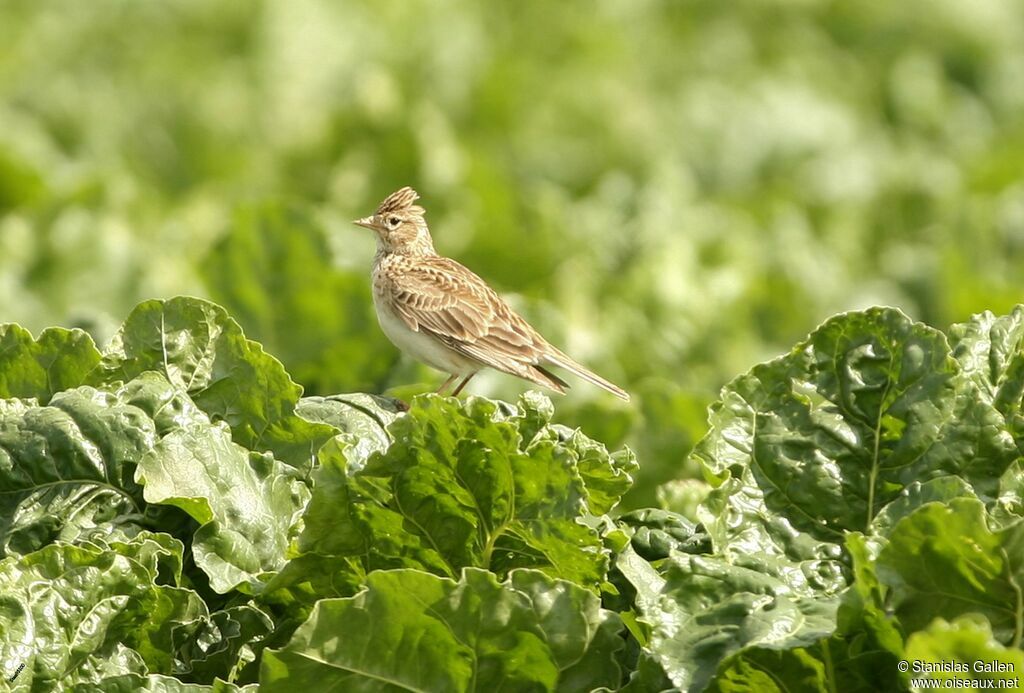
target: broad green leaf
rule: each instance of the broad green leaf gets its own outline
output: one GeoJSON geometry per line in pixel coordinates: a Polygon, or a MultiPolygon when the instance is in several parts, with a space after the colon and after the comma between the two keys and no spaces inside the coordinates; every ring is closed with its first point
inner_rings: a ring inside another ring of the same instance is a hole
{"type": "Polygon", "coordinates": [[[34,400],[0,400],[0,532],[5,552],[28,553],[56,540],[73,541],[83,532],[113,531],[118,523],[139,521],[143,514],[142,491],[133,478],[136,467],[170,428],[206,417],[184,395],[156,373],[148,373],[109,392],[84,386],[54,394],[47,406],[36,405],[34,400]]]}
{"type": "Polygon", "coordinates": [[[696,447],[694,455],[716,477],[742,477],[745,485],[756,485],[767,513],[785,517],[793,527],[824,541],[840,542],[843,530],[866,530],[877,513],[908,484],[959,470],[937,468],[927,453],[938,441],[939,430],[951,419],[955,394],[957,367],[940,332],[910,320],[896,309],[871,309],[863,312],[842,314],[827,321],[786,356],[758,366],[727,385],[711,412],[711,431],[696,447]]]}
{"type": "Polygon", "coordinates": [[[314,480],[314,492],[299,545],[303,552],[360,557],[366,571],[381,568],[416,567],[454,578],[463,566],[485,567],[503,575],[515,567],[532,567],[596,588],[604,578],[607,556],[595,531],[577,521],[585,517],[590,497],[579,466],[582,459],[599,500],[594,503],[603,508],[614,500],[614,484],[622,464],[576,433],[563,438],[559,430],[551,430],[537,398],[524,397],[516,408],[475,397],[461,403],[455,399],[428,396],[416,398],[408,415],[397,418],[389,429],[394,442],[384,454],[372,457],[363,468],[350,469],[346,457],[359,456],[340,447],[325,446],[314,480]]]}
{"type": "Polygon", "coordinates": [[[118,550],[85,545],[75,546],[57,544],[19,558],[0,560],[0,589],[4,626],[0,633],[0,659],[8,679],[20,663],[26,665],[17,679],[18,686],[42,690],[69,687],[76,683],[94,683],[107,677],[131,673],[144,674],[147,669],[169,671],[173,666],[173,634],[206,615],[206,606],[193,591],[155,583],[149,547],[129,544],[118,550]]]}
{"type": "Polygon", "coordinates": [[[285,648],[264,652],[260,691],[326,690],[365,691],[399,688],[424,691],[543,690],[573,692],[618,685],[620,678],[621,623],[615,614],[602,610],[596,596],[581,587],[531,571],[514,571],[505,583],[498,583],[493,573],[465,568],[458,582],[413,570],[378,571],[368,576],[366,590],[351,598],[321,600],[285,648]]]}
{"type": "MultiPolygon", "coordinates": [[[[371,295],[370,265],[348,270],[335,266],[323,227],[313,215],[297,207],[271,203],[246,207],[236,213],[230,230],[201,263],[201,272],[213,298],[224,305],[252,337],[283,361],[293,377],[317,394],[354,390],[380,390],[386,375],[396,362],[399,353],[389,345],[378,326],[371,295]]],[[[359,231],[355,227],[347,230],[357,242],[359,231]]]]}
{"type": "Polygon", "coordinates": [[[178,678],[157,674],[127,674],[107,678],[85,684],[79,684],[68,690],[72,693],[239,693],[258,693],[258,686],[254,684],[241,687],[218,679],[211,685],[205,685],[181,682],[178,678]]]}
{"type": "Polygon", "coordinates": [[[348,452],[350,465],[362,466],[373,452],[383,452],[391,442],[387,429],[399,413],[394,401],[383,397],[358,393],[323,397],[303,397],[296,405],[296,414],[308,421],[330,425],[346,434],[351,447],[348,452]]]}
{"type": "Polygon", "coordinates": [[[640,618],[652,627],[646,649],[659,664],[673,685],[684,691],[701,691],[709,684],[722,661],[731,655],[754,648],[777,650],[811,647],[820,640],[831,636],[835,629],[837,600],[821,595],[800,582],[787,583],[757,568],[755,558],[749,557],[747,567],[731,564],[717,557],[674,553],[656,570],[629,548],[619,555],[617,566],[637,591],[636,603],[640,618]]]}
{"type": "Polygon", "coordinates": [[[274,624],[270,615],[253,604],[243,604],[217,611],[202,619],[188,635],[188,641],[175,645],[175,650],[181,661],[178,673],[193,681],[212,683],[218,677],[227,680],[237,680],[237,674],[246,666],[255,662],[262,638],[273,630],[274,624]]]}
{"type": "Polygon", "coordinates": [[[880,511],[873,521],[871,530],[878,537],[887,537],[899,521],[924,505],[932,502],[947,503],[957,498],[976,498],[971,486],[960,477],[948,476],[931,479],[923,483],[915,481],[905,487],[897,498],[880,511]]]}
{"type": "MultiPolygon", "coordinates": [[[[578,429],[573,430],[561,425],[552,425],[547,428],[546,436],[574,451],[577,458],[576,467],[586,489],[586,501],[589,512],[599,515],[611,512],[624,494],[628,491],[639,468],[634,455],[628,448],[610,453],[604,445],[588,437],[578,429]]],[[[530,444],[536,444],[542,439],[536,436],[530,444]]]]}
{"type": "Polygon", "coordinates": [[[999,481],[999,493],[991,509],[993,521],[1006,525],[1014,523],[1024,517],[1024,461],[1019,460],[1006,469],[999,481]]]}
{"type": "Polygon", "coordinates": [[[908,640],[906,658],[910,665],[910,677],[937,680],[942,688],[964,690],[1019,689],[1021,673],[1024,669],[1024,652],[1018,647],[1005,647],[994,638],[989,623],[982,617],[965,615],[951,622],[938,618],[925,629],[912,634],[908,640]],[[979,681],[979,686],[970,684],[979,681]]]}
{"type": "Polygon", "coordinates": [[[1021,450],[1024,451],[1024,361],[1024,306],[1019,305],[1008,315],[996,317],[989,310],[973,316],[970,321],[951,326],[949,334],[954,356],[962,366],[964,373],[978,388],[983,400],[991,404],[1004,418],[1006,428],[1021,450]]]}
{"type": "Polygon", "coordinates": [[[133,560],[147,570],[151,580],[160,584],[182,585],[182,566],[184,547],[182,542],[167,533],[142,530],[130,538],[119,538],[112,534],[85,535],[84,539],[103,550],[114,551],[133,560]]]}
{"type": "Polygon", "coordinates": [[[202,525],[195,533],[192,550],[197,565],[206,572],[215,591],[223,593],[240,586],[259,591],[262,577],[284,566],[286,549],[297,529],[298,519],[309,497],[309,489],[288,468],[269,455],[250,452],[233,442],[226,427],[196,424],[175,431],[164,437],[139,464],[135,479],[144,486],[144,497],[147,502],[168,504],[181,508],[202,525]]]}
{"type": "Polygon", "coordinates": [[[301,469],[308,469],[320,445],[337,431],[328,426],[307,421],[296,415],[294,410],[303,390],[291,380],[279,361],[263,351],[260,345],[245,338],[239,325],[219,306],[199,299],[180,297],[164,301],[152,300],[139,304],[130,314],[117,334],[104,350],[102,361],[92,376],[93,381],[102,383],[133,378],[148,369],[163,373],[171,383],[186,391],[197,405],[213,419],[226,421],[231,428],[233,441],[254,451],[270,451],[279,459],[301,469]]]}
{"type": "Polygon", "coordinates": [[[832,317],[786,356],[758,366],[728,385],[710,412],[711,430],[692,455],[718,483],[697,511],[713,540],[717,552],[729,557],[757,552],[769,558],[766,565],[777,574],[796,566],[825,591],[836,591],[843,583],[840,566],[827,563],[839,558],[844,531],[871,531],[877,516],[911,484],[928,484],[932,479],[959,477],[956,483],[994,493],[995,481],[1017,455],[996,410],[977,398],[978,388],[951,356],[943,335],[891,309],[879,308],[832,317]]]}
{"type": "Polygon", "coordinates": [[[672,551],[691,553],[711,553],[709,537],[683,516],[672,512],[656,509],[644,509],[625,514],[617,518],[617,524],[628,532],[632,548],[644,559],[652,561],[668,557],[672,551]]]}
{"type": "Polygon", "coordinates": [[[749,468],[743,470],[738,478],[730,478],[712,491],[698,508],[698,513],[718,556],[741,564],[750,556],[756,556],[759,568],[783,580],[805,583],[827,595],[836,593],[847,585],[839,535],[835,535],[831,541],[819,540],[809,533],[797,531],[786,512],[775,512],[767,507],[762,489],[753,470],[749,468]]]}
{"type": "Polygon", "coordinates": [[[680,690],[675,687],[666,675],[663,669],[656,659],[646,651],[640,653],[635,669],[631,673],[629,682],[620,689],[620,693],[676,693],[680,690]]]}
{"type": "Polygon", "coordinates": [[[748,691],[785,693],[796,690],[826,693],[871,693],[901,690],[904,686],[897,665],[904,656],[902,637],[896,621],[885,612],[883,590],[877,579],[864,536],[850,532],[845,545],[853,563],[854,583],[840,596],[834,634],[810,645],[782,649],[772,645],[745,648],[724,659],[708,691],[748,691]]]}
{"type": "Polygon", "coordinates": [[[923,629],[937,616],[951,621],[964,614],[977,613],[984,615],[992,625],[992,631],[1000,642],[1020,647],[1024,624],[1019,616],[1024,610],[1024,523],[1017,523],[999,531],[988,528],[984,505],[976,499],[958,497],[947,503],[929,503],[898,522],[889,534],[888,542],[877,558],[877,569],[880,581],[889,587],[891,608],[908,632],[923,629]]]}
{"type": "MultiPolygon", "coordinates": [[[[829,693],[835,689],[830,686],[830,673],[826,668],[826,663],[807,648],[782,649],[752,648],[728,659],[712,683],[705,690],[709,693],[785,693],[795,690],[807,692],[829,693]]],[[[862,689],[844,685],[844,693],[870,689],[862,689]]]]}
{"type": "Polygon", "coordinates": [[[84,384],[87,374],[100,362],[100,355],[91,337],[85,332],[77,329],[47,328],[36,341],[27,330],[15,324],[2,324],[0,328],[0,398],[34,398],[45,405],[55,393],[84,384]]]}

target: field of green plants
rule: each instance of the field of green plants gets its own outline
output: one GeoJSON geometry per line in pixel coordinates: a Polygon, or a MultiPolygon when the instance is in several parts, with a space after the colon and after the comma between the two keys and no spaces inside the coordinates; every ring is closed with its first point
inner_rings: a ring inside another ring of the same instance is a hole
{"type": "Polygon", "coordinates": [[[0,3],[0,690],[293,691],[893,691],[922,689],[922,676],[959,689],[1019,685],[1024,666],[1024,88],[1024,5],[1004,0],[555,3],[168,0],[0,3]],[[628,404],[576,380],[568,396],[546,396],[503,374],[480,375],[459,400],[428,395],[445,377],[400,355],[379,332],[370,297],[371,234],[350,224],[403,184],[419,190],[438,249],[482,275],[554,343],[634,395],[628,404]]]}

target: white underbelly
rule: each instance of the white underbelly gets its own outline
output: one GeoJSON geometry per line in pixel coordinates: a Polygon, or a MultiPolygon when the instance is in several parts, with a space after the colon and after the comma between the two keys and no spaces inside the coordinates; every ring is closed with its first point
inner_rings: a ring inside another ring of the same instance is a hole
{"type": "Polygon", "coordinates": [[[375,304],[378,320],[382,330],[391,342],[403,352],[436,369],[452,375],[465,376],[480,370],[479,364],[451,350],[432,337],[421,332],[411,330],[404,321],[378,302],[375,295],[375,304]]]}

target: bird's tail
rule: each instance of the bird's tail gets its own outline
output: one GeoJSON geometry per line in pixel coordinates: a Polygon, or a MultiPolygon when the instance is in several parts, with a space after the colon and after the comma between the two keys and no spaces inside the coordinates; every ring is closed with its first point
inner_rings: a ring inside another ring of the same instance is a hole
{"type": "Polygon", "coordinates": [[[587,381],[609,392],[626,401],[630,400],[629,394],[619,387],[586,368],[556,348],[550,347],[548,352],[545,356],[546,361],[555,366],[562,368],[587,381]]]}

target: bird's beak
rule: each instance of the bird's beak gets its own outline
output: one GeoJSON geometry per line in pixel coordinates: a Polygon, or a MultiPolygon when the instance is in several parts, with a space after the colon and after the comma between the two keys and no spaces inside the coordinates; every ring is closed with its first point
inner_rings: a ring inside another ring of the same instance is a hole
{"type": "Polygon", "coordinates": [[[371,229],[374,229],[373,217],[371,216],[360,219],[355,220],[352,222],[356,225],[371,229]]]}

